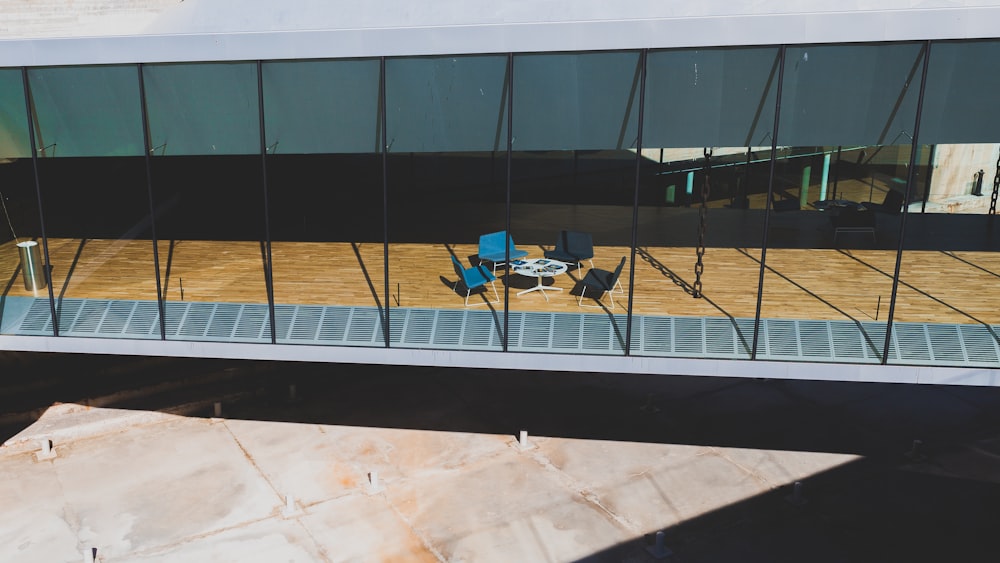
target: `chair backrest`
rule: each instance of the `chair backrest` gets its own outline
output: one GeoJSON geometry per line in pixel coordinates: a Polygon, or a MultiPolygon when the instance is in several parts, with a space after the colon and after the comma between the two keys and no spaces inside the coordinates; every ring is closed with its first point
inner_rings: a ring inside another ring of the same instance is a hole
{"type": "Polygon", "coordinates": [[[565,240],[565,245],[564,249],[574,256],[589,258],[593,256],[593,241],[590,233],[574,231],[563,231],[560,238],[565,240]]]}
{"type": "Polygon", "coordinates": [[[454,255],[452,255],[451,258],[456,273],[463,282],[463,283],[467,281],[467,278],[465,269],[454,255]]]}
{"type": "Polygon", "coordinates": [[[612,290],[619,279],[627,258],[623,256],[619,264],[612,273],[608,280],[607,285],[609,291],[612,290]]]}
{"type": "Polygon", "coordinates": [[[900,213],[904,200],[904,194],[896,190],[890,189],[887,193],[881,205],[881,211],[886,213],[895,215],[900,213]]]}
{"type": "Polygon", "coordinates": [[[480,254],[488,254],[504,252],[504,239],[508,238],[511,249],[514,249],[513,242],[507,235],[505,231],[497,232],[481,235],[479,241],[479,250],[480,254]]]}

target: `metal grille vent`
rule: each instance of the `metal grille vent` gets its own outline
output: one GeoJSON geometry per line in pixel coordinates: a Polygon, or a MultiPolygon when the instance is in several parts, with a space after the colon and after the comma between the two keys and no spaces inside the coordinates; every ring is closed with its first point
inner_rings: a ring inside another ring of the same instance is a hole
{"type": "MultiPolygon", "coordinates": [[[[757,350],[759,359],[872,363],[880,361],[878,352],[885,340],[886,324],[871,322],[763,319],[757,350]]],[[[633,345],[634,355],[705,358],[750,358],[755,321],[748,319],[636,316],[634,320],[633,345]]],[[[509,350],[567,353],[621,354],[624,349],[626,316],[585,313],[511,312],[509,350]]],[[[888,361],[929,365],[1000,367],[1000,344],[995,326],[941,324],[895,323],[888,361]]],[[[469,309],[447,310],[393,308],[391,314],[391,345],[401,347],[476,350],[501,350],[502,312],[469,309]]],[[[277,305],[274,310],[278,343],[383,347],[383,315],[377,307],[362,307],[277,305]]],[[[237,342],[270,342],[270,320],[267,306],[258,304],[171,302],[165,304],[167,337],[174,339],[237,342]]],[[[113,338],[159,338],[159,308],[156,302],[63,299],[57,309],[62,335],[113,338]]],[[[49,301],[39,298],[32,302],[11,332],[26,335],[52,335],[49,301]]]]}

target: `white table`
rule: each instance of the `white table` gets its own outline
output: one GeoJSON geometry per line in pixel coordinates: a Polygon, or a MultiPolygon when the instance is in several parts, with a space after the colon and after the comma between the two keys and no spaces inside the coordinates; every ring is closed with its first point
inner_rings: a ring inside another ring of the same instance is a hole
{"type": "Polygon", "coordinates": [[[551,286],[547,287],[543,285],[543,278],[552,277],[564,273],[568,270],[568,264],[560,261],[544,258],[537,258],[533,259],[520,259],[512,261],[511,265],[514,273],[528,277],[535,277],[537,280],[537,285],[528,289],[518,292],[518,296],[531,292],[540,291],[548,302],[546,291],[562,291],[562,288],[551,286]]]}

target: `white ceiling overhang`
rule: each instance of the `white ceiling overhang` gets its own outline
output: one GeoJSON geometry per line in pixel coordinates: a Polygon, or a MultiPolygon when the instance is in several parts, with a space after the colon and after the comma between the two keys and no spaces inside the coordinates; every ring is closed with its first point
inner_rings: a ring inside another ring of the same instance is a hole
{"type": "Polygon", "coordinates": [[[691,47],[988,38],[999,36],[1000,2],[976,0],[822,0],[634,0],[626,4],[595,0],[372,0],[365,2],[337,0],[186,0],[165,11],[146,29],[115,35],[0,40],[0,66],[35,66],[46,65],[319,58],[691,47]]]}

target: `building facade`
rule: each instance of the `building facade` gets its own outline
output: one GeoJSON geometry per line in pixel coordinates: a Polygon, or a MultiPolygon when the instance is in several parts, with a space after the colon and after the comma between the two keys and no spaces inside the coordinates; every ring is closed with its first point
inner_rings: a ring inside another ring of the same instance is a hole
{"type": "Polygon", "coordinates": [[[1000,42],[986,24],[1000,9],[987,3],[881,3],[884,8],[830,11],[711,2],[684,12],[649,1],[625,16],[603,6],[507,2],[489,12],[479,3],[439,3],[423,14],[392,6],[353,7],[333,18],[325,2],[277,7],[241,4],[241,18],[225,17],[226,3],[184,2],[140,35],[4,40],[0,63],[0,187],[8,229],[0,253],[3,292],[0,343],[5,349],[486,367],[996,385],[1000,380],[1000,235],[995,213],[1000,182],[1000,42]],[[516,261],[542,260],[585,240],[579,258],[532,273],[516,261]],[[506,232],[512,242],[489,260],[480,237],[506,232]]]}

